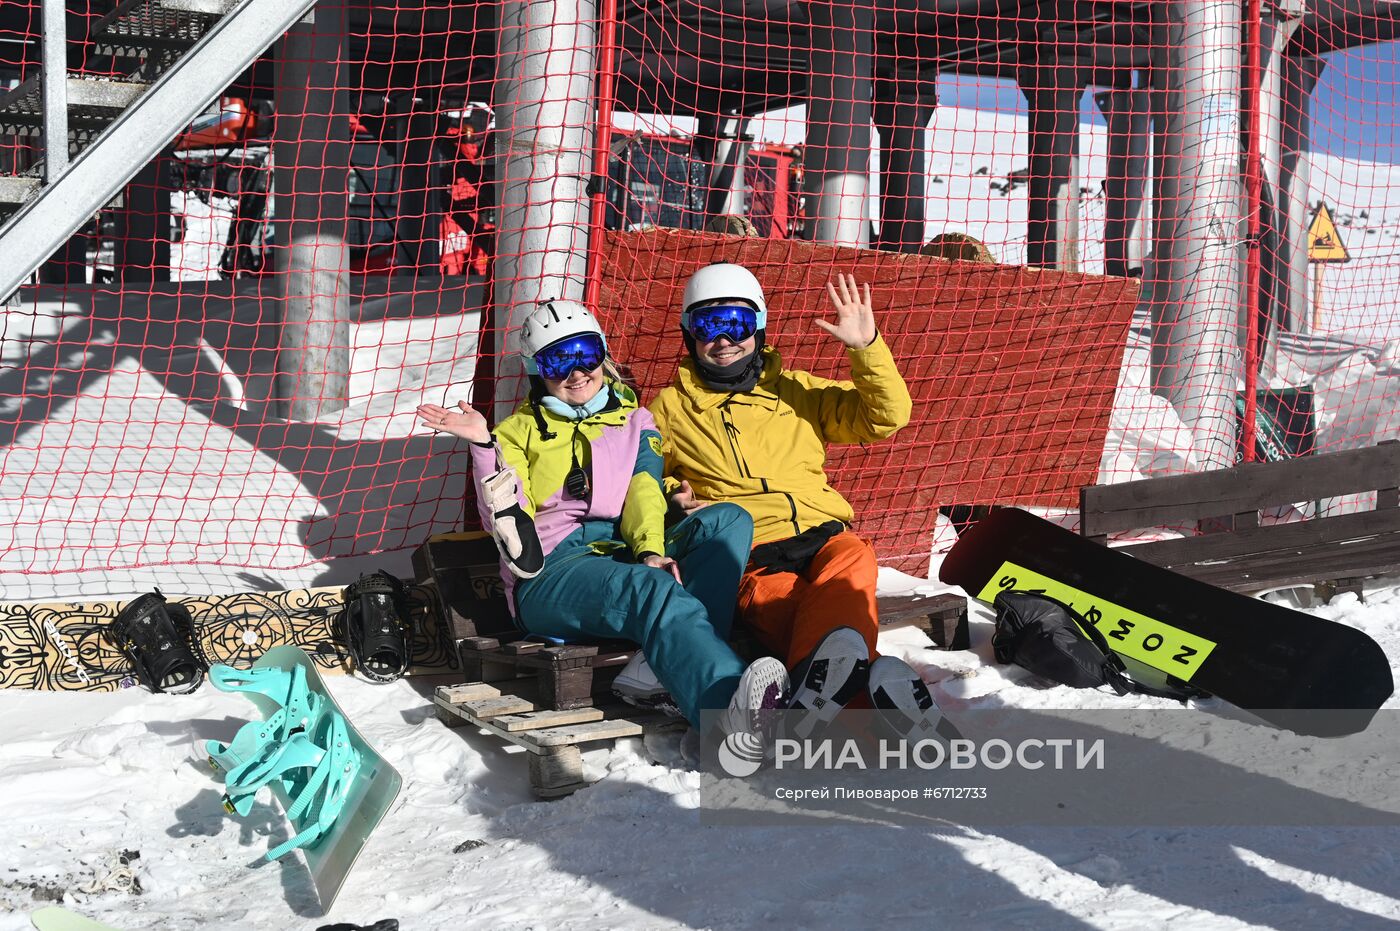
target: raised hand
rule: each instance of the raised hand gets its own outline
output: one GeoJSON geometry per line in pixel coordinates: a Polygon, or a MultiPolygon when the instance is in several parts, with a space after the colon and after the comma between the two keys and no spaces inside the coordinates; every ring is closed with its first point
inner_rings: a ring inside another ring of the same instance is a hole
{"type": "Polygon", "coordinates": [[[851,349],[861,349],[871,345],[877,334],[869,284],[864,284],[859,290],[854,276],[839,273],[835,284],[828,282],[827,289],[837,316],[836,324],[820,319],[814,322],[851,349]]]}
{"type": "Polygon", "coordinates": [[[431,404],[420,405],[417,409],[417,415],[426,426],[476,443],[489,443],[492,439],[488,423],[484,417],[465,402],[459,401],[455,410],[431,404]]]}

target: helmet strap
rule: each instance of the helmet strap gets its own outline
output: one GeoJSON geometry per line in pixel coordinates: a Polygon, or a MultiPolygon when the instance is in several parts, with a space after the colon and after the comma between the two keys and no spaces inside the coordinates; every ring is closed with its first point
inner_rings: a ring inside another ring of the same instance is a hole
{"type": "Polygon", "coordinates": [[[765,330],[760,329],[755,332],[755,347],[752,353],[726,366],[713,366],[703,361],[698,355],[695,338],[682,328],[683,339],[702,383],[712,390],[723,392],[746,392],[755,387],[762,373],[763,365],[763,349],[765,345],[765,330]]]}

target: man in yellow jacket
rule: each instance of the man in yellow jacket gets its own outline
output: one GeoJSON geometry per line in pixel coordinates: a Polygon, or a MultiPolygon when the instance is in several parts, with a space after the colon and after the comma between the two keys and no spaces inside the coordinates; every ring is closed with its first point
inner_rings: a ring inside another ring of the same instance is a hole
{"type": "MultiPolygon", "coordinates": [[[[835,381],[784,368],[778,351],[765,345],[767,309],[761,285],[745,267],[721,262],[701,269],[690,278],[684,291],[681,325],[689,356],[679,367],[674,383],[661,391],[650,407],[664,440],[666,487],[672,503],[688,513],[719,500],[739,504],[754,518],[754,546],[739,589],[739,615],[765,647],[794,668],[795,704],[803,705],[802,675],[815,661],[827,683],[821,695],[808,691],[805,700],[834,710],[868,687],[874,699],[879,677],[868,659],[874,655],[878,623],[876,603],[877,560],[871,544],[850,530],[853,508],[830,484],[824,469],[828,443],[871,443],[890,437],[910,420],[911,396],[876,326],[869,287],[844,274],[827,286],[837,321],[817,320],[818,325],[846,348],[852,381],[835,381]]],[[[896,659],[894,676],[907,679],[913,672],[896,659]]]]}

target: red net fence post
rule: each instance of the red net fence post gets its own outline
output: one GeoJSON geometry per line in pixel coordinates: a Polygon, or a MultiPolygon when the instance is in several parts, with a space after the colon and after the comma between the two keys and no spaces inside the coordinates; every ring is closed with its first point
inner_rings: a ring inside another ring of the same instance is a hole
{"type": "Polygon", "coordinates": [[[1245,5],[1241,103],[1242,135],[1244,142],[1244,170],[1246,241],[1244,292],[1244,312],[1246,319],[1244,366],[1244,405],[1240,428],[1240,445],[1244,462],[1254,462],[1257,430],[1257,378],[1260,353],[1258,343],[1261,331],[1259,289],[1261,281],[1262,190],[1261,105],[1262,79],[1261,58],[1262,0],[1249,0],[1245,5]]]}
{"type": "Polygon", "coordinates": [[[617,48],[617,0],[601,0],[598,32],[599,52],[596,78],[597,122],[594,131],[593,163],[590,184],[589,250],[585,303],[593,312],[597,313],[599,291],[602,283],[601,272],[603,239],[606,217],[607,178],[611,149],[615,99],[615,79],[617,48]]]}
{"type": "MultiPolygon", "coordinates": [[[[689,275],[710,262],[741,262],[762,282],[770,309],[766,338],[787,368],[842,382],[853,377],[851,356],[817,321],[834,319],[825,285],[844,273],[871,287],[879,329],[915,402],[909,424],[882,441],[831,443],[822,467],[887,565],[922,575],[955,528],[990,506],[1016,503],[1073,526],[1079,487],[1366,446],[1400,436],[1400,178],[1395,167],[1396,22],[1382,4],[1333,0],[1079,0],[657,4],[554,0],[391,5],[344,0],[282,35],[268,34],[187,113],[143,113],[162,151],[141,165],[104,152],[118,195],[87,204],[78,232],[53,242],[0,317],[0,573],[12,595],[139,589],[165,572],[195,590],[333,578],[340,560],[405,562],[414,545],[472,520],[465,446],[418,423],[417,406],[467,403],[500,419],[526,391],[517,338],[520,319],[544,297],[587,301],[649,402],[689,355],[679,332],[680,293],[689,275]]],[[[78,163],[167,75],[229,24],[215,15],[96,0],[68,7],[66,66],[94,102],[72,113],[69,152],[78,163]]],[[[0,249],[13,218],[78,195],[45,182],[42,120],[24,96],[42,66],[39,5],[29,0],[0,12],[0,249]]],[[[1369,506],[1360,499],[1322,502],[1322,513],[1369,506]]]]}

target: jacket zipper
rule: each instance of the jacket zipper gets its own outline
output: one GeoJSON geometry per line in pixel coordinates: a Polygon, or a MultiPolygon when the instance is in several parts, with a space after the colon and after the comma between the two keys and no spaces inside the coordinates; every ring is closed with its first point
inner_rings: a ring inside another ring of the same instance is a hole
{"type": "MultiPolygon", "coordinates": [[[[728,408],[729,398],[719,406],[726,437],[728,441],[737,466],[747,478],[754,478],[735,443],[735,438],[741,433],[730,418],[728,408]]],[[[794,528],[794,534],[800,534],[801,532],[795,500],[790,493],[782,492],[783,496],[788,500],[791,515],[790,520],[794,528]]],[[[766,478],[759,478],[764,493],[771,493],[766,478]]]]}
{"type": "Polygon", "coordinates": [[[735,443],[735,438],[741,433],[730,417],[728,408],[729,400],[727,400],[720,405],[721,419],[730,448],[736,463],[736,467],[740,469],[744,477],[754,478],[735,443]]]}

